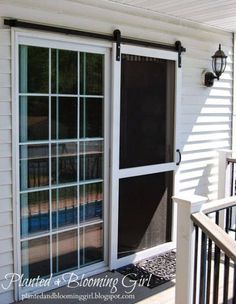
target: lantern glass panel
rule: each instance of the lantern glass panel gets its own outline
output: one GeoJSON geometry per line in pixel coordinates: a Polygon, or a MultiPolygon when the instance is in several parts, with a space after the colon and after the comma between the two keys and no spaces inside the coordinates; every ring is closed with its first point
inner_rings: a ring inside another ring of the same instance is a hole
{"type": "Polygon", "coordinates": [[[217,74],[221,74],[222,73],[223,63],[223,58],[216,58],[215,61],[216,61],[215,66],[215,70],[216,68],[215,73],[217,74]]]}

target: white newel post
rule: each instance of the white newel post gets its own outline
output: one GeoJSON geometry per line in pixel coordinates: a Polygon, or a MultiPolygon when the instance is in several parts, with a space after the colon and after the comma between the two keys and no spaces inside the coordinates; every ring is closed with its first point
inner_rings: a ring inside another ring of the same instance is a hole
{"type": "Polygon", "coordinates": [[[181,195],[173,197],[173,201],[177,204],[177,244],[176,279],[175,304],[191,304],[193,299],[193,288],[194,266],[194,258],[195,236],[195,231],[193,223],[191,219],[191,214],[200,211],[202,206],[208,199],[205,197],[194,195],[181,195]]]}
{"type": "Polygon", "coordinates": [[[228,165],[227,158],[233,157],[232,156],[232,151],[228,150],[219,150],[218,153],[218,199],[221,199],[230,196],[230,189],[231,171],[231,166],[228,165]]]}
{"type": "MultiPolygon", "coordinates": [[[[228,163],[227,158],[233,157],[232,156],[232,151],[230,150],[219,150],[218,153],[218,199],[222,199],[223,198],[228,197],[232,194],[230,194],[231,174],[231,167],[228,163]]],[[[225,210],[219,212],[219,226],[223,228],[224,230],[225,220],[225,210]]]]}

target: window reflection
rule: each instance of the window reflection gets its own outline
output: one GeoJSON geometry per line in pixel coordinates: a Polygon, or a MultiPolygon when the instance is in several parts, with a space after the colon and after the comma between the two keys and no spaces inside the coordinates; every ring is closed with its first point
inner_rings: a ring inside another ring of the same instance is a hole
{"type": "Polygon", "coordinates": [[[52,139],[62,139],[77,138],[77,98],[68,98],[53,97],[51,102],[51,106],[52,120],[51,125],[52,139]]]}
{"type": "Polygon", "coordinates": [[[77,180],[77,144],[75,143],[65,143],[61,144],[52,144],[52,184],[59,184],[76,182],[77,180]]]}
{"type": "Polygon", "coordinates": [[[90,221],[98,219],[102,219],[103,213],[103,183],[97,183],[93,184],[89,184],[80,186],[80,222],[86,221],[90,221]]]}
{"type": "Polygon", "coordinates": [[[67,226],[71,226],[77,224],[77,187],[68,187],[64,188],[52,190],[52,227],[57,229],[63,227],[67,226]]]}
{"type": "Polygon", "coordinates": [[[19,75],[20,85],[19,85],[21,93],[49,93],[49,49],[47,48],[29,46],[21,45],[19,49],[19,75]]]}
{"type": "Polygon", "coordinates": [[[49,130],[48,123],[48,113],[49,109],[48,102],[48,97],[29,96],[29,97],[23,95],[20,99],[20,138],[21,142],[31,141],[38,140],[48,140],[48,133],[49,135],[48,128],[49,130]]]}
{"type": "Polygon", "coordinates": [[[47,276],[50,274],[50,243],[49,237],[41,237],[43,238],[39,238],[27,241],[22,242],[21,246],[22,268],[22,274],[24,275],[24,279],[27,278],[37,278],[38,276],[42,277],[47,276]]]}
{"type": "Polygon", "coordinates": [[[77,94],[78,87],[77,78],[77,61],[78,56],[76,51],[63,50],[55,49],[51,49],[51,79],[52,93],[63,94],[77,94]]]}
{"type": "Polygon", "coordinates": [[[21,186],[21,190],[25,190],[28,188],[32,188],[46,186],[49,184],[49,152],[48,145],[30,145],[26,146],[20,146],[20,166],[21,186]]]}
{"type": "Polygon", "coordinates": [[[21,194],[20,201],[21,199],[21,236],[27,236],[34,233],[45,232],[49,230],[49,191],[36,191],[38,192],[27,193],[21,194]]]}
{"type": "Polygon", "coordinates": [[[98,262],[103,260],[103,228],[102,224],[96,224],[98,225],[93,225],[81,228],[80,231],[80,263],[82,267],[93,263],[98,262]]]}
{"type": "Polygon", "coordinates": [[[103,137],[103,99],[99,98],[81,98],[80,101],[80,138],[97,137],[103,137]]]}
{"type": "Polygon", "coordinates": [[[71,270],[75,268],[77,268],[78,264],[78,243],[77,230],[72,230],[74,231],[69,231],[53,235],[53,273],[56,274],[60,272],[71,270]]]}
{"type": "Polygon", "coordinates": [[[103,95],[103,82],[104,74],[103,76],[104,71],[103,67],[104,55],[100,54],[84,53],[80,53],[80,90],[81,94],[86,95],[103,95]]]}
{"type": "Polygon", "coordinates": [[[80,180],[85,181],[83,180],[88,180],[99,179],[103,178],[103,141],[86,141],[81,143],[80,144],[80,180]]]}

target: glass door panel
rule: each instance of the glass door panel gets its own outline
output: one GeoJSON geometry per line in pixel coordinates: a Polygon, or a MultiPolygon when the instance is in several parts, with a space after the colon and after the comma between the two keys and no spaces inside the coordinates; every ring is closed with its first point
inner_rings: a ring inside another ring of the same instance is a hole
{"type": "Polygon", "coordinates": [[[51,169],[52,173],[51,182],[53,184],[57,184],[57,185],[69,183],[76,183],[77,181],[77,143],[73,142],[71,143],[65,142],[67,143],[60,143],[52,144],[51,147],[51,169]]]}
{"type": "Polygon", "coordinates": [[[21,253],[22,273],[24,276],[24,278],[37,278],[38,276],[47,277],[50,275],[50,239],[47,235],[46,237],[41,237],[34,239],[23,241],[21,243],[21,253]]]}
{"type": "Polygon", "coordinates": [[[20,198],[21,204],[21,235],[25,237],[29,235],[44,233],[50,231],[50,224],[49,201],[49,191],[47,190],[45,191],[36,191],[31,193],[25,193],[21,194],[20,198]]]}
{"type": "Polygon", "coordinates": [[[78,234],[77,236],[78,231],[76,230],[71,230],[73,231],[68,231],[56,234],[53,235],[53,240],[52,238],[53,244],[52,243],[53,252],[53,273],[55,274],[79,268],[78,267],[78,234]]]}
{"type": "Polygon", "coordinates": [[[55,49],[33,46],[19,45],[19,154],[20,192],[19,196],[21,215],[21,240],[22,272],[26,278],[33,278],[39,275],[47,277],[51,273],[55,275],[74,269],[78,269],[104,260],[104,132],[104,62],[105,52],[96,54],[62,49],[55,49]]]}
{"type": "Polygon", "coordinates": [[[49,144],[28,144],[20,146],[20,182],[21,190],[25,190],[34,188],[47,187],[49,184],[49,144]]]}
{"type": "Polygon", "coordinates": [[[21,45],[19,49],[19,89],[20,93],[49,93],[49,48],[36,47],[32,46],[21,45]]]}
{"type": "Polygon", "coordinates": [[[85,226],[80,229],[80,242],[81,246],[80,253],[80,261],[81,267],[87,266],[92,264],[103,260],[103,229],[103,225],[101,224],[95,224],[97,225],[93,225],[85,226]]]}
{"type": "Polygon", "coordinates": [[[77,52],[73,51],[53,49],[51,51],[51,89],[52,93],[59,94],[78,94],[78,69],[77,71],[78,63],[78,56],[77,52]]]}
{"type": "Polygon", "coordinates": [[[75,97],[52,97],[51,100],[51,137],[53,140],[66,139],[76,139],[78,131],[77,130],[77,98],[75,97]]]}
{"type": "Polygon", "coordinates": [[[40,96],[21,96],[20,99],[20,141],[23,142],[39,140],[49,140],[49,101],[48,97],[40,96]]]}
{"type": "Polygon", "coordinates": [[[77,226],[78,222],[77,220],[78,218],[77,195],[77,188],[78,187],[75,186],[71,187],[66,187],[54,189],[52,191],[52,229],[56,230],[61,228],[77,226]]]}

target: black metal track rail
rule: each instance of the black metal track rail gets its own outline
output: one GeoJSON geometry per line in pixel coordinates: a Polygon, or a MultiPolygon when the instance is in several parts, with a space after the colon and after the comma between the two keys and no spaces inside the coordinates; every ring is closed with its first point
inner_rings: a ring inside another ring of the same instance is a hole
{"type": "Polygon", "coordinates": [[[106,40],[117,43],[117,49],[116,60],[119,61],[120,59],[120,43],[129,44],[143,46],[172,51],[178,53],[178,66],[181,67],[181,56],[182,52],[186,52],[186,49],[182,45],[180,41],[176,41],[174,45],[168,44],[158,43],[144,40],[140,40],[124,37],[122,37],[120,32],[117,28],[113,33],[113,35],[101,34],[100,33],[88,32],[80,30],[54,26],[28,22],[15,19],[4,19],[4,24],[13,27],[17,27],[21,28],[38,30],[42,31],[58,33],[69,35],[74,35],[82,37],[93,38],[97,39],[106,40]]]}

